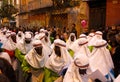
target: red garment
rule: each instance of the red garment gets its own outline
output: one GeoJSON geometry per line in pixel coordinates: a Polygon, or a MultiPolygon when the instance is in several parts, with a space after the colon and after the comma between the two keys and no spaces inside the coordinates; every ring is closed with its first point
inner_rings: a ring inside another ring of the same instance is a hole
{"type": "Polygon", "coordinates": [[[16,52],[4,49],[4,51],[8,53],[11,58],[14,57],[15,53],[16,52]]]}

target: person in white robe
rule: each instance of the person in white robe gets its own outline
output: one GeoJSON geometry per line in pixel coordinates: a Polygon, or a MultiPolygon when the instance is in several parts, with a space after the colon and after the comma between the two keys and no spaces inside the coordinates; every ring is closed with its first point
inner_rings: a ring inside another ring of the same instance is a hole
{"type": "Polygon", "coordinates": [[[57,53],[60,53],[58,52],[54,50],[53,51],[51,55],[46,64],[46,67],[58,73],[60,73],[60,72],[63,68],[67,66],[71,63],[72,59],[66,48],[66,43],[63,41],[59,39],[56,39],[54,42],[54,49],[56,46],[60,47],[60,52],[61,54],[59,54],[60,56],[57,55],[57,53]],[[53,70],[53,68],[54,68],[54,69],[53,70]]]}
{"type": "Polygon", "coordinates": [[[39,39],[43,42],[41,43],[45,43],[43,44],[49,46],[51,45],[50,39],[50,35],[48,31],[43,29],[41,29],[42,31],[41,30],[38,36],[38,40],[39,39]]]}
{"type": "Polygon", "coordinates": [[[23,35],[23,32],[21,31],[19,31],[17,37],[17,42],[16,47],[17,47],[15,51],[15,56],[17,59],[17,73],[18,77],[17,77],[19,82],[23,81],[27,81],[30,79],[28,79],[30,74],[26,73],[22,67],[22,65],[24,62],[25,55],[33,48],[32,41],[33,41],[32,38],[32,33],[30,31],[26,31],[23,35]]]}
{"type": "Polygon", "coordinates": [[[78,39],[76,39],[76,40],[73,44],[72,46],[71,44],[71,49],[75,52],[77,52],[78,47],[79,47],[78,43],[81,38],[83,38],[87,39],[87,36],[84,34],[80,34],[78,39]]]}
{"type": "Polygon", "coordinates": [[[21,54],[26,54],[25,43],[25,36],[23,32],[21,31],[19,31],[16,37],[17,42],[16,47],[23,53],[21,54]]]}
{"type": "Polygon", "coordinates": [[[63,82],[89,82],[89,79],[87,74],[89,67],[89,61],[88,57],[84,54],[79,53],[79,51],[76,53],[74,54],[76,54],[74,58],[74,60],[68,68],[68,69],[64,77],[63,82]]]}
{"type": "Polygon", "coordinates": [[[89,57],[89,62],[92,73],[93,72],[97,70],[98,70],[105,76],[107,80],[111,82],[113,79],[114,81],[114,76],[112,68],[113,70],[114,68],[113,62],[109,51],[107,48],[106,48],[108,44],[107,45],[107,41],[100,39],[98,40],[96,40],[93,45],[94,48],[89,57]]]}
{"type": "Polygon", "coordinates": [[[26,77],[25,76],[25,75],[23,71],[22,72],[22,68],[21,65],[24,59],[25,53],[26,55],[25,42],[25,36],[23,32],[24,31],[19,31],[17,34],[16,39],[17,43],[16,44],[15,56],[17,60],[17,67],[16,71],[17,77],[18,82],[26,82],[24,81],[28,78],[26,77]]]}
{"type": "Polygon", "coordinates": [[[43,82],[42,79],[43,81],[44,73],[44,68],[45,64],[48,59],[49,56],[47,55],[50,54],[48,49],[47,51],[45,44],[44,46],[43,43],[39,40],[34,40],[36,41],[32,41],[34,42],[32,43],[34,47],[25,55],[25,59],[28,64],[29,64],[29,68],[28,72],[31,72],[32,74],[32,82],[43,82]]]}
{"type": "Polygon", "coordinates": [[[30,31],[26,31],[25,34],[25,54],[27,54],[33,47],[32,43],[33,39],[32,33],[30,31]]]}
{"type": "Polygon", "coordinates": [[[2,51],[1,47],[0,50],[0,58],[4,58],[5,59],[12,65],[11,59],[8,53],[2,51]]]}
{"type": "Polygon", "coordinates": [[[90,41],[95,34],[96,33],[89,33],[87,37],[88,41],[90,41]]]}
{"type": "MultiPolygon", "coordinates": [[[[16,38],[16,33],[15,32],[7,31],[6,36],[7,39],[5,43],[3,43],[2,48],[10,51],[14,51],[16,48],[16,41],[13,41],[12,37],[11,39],[11,35],[15,35],[16,38]]],[[[8,52],[8,54],[9,54],[9,53],[8,52]]]]}
{"type": "Polygon", "coordinates": [[[24,35],[23,31],[18,31],[17,35],[16,36],[17,44],[20,40],[24,40],[25,39],[25,35],[24,35]]]}
{"type": "Polygon", "coordinates": [[[66,43],[66,48],[69,49],[70,47],[76,39],[75,33],[70,33],[69,37],[66,43]]]}
{"type": "Polygon", "coordinates": [[[33,38],[33,40],[39,40],[39,32],[35,32],[35,34],[33,38]]]}
{"type": "Polygon", "coordinates": [[[0,43],[1,41],[0,47],[2,47],[2,45],[6,43],[7,40],[6,35],[7,29],[4,29],[0,31],[0,43]]]}
{"type": "MultiPolygon", "coordinates": [[[[71,64],[72,60],[72,58],[66,48],[66,44],[63,40],[57,39],[56,39],[53,44],[54,44],[53,51],[50,57],[47,61],[45,65],[46,68],[51,70],[59,75],[63,75],[64,77],[63,71],[64,69],[68,69],[66,68],[71,64]]],[[[50,82],[52,82],[51,80],[50,82]]]]}
{"type": "Polygon", "coordinates": [[[8,53],[11,59],[13,68],[14,68],[15,71],[17,67],[16,57],[15,59],[15,57],[16,43],[16,33],[14,32],[12,32],[8,30],[6,34],[7,39],[5,45],[4,43],[2,47],[4,51],[8,53]]]}
{"type": "Polygon", "coordinates": [[[97,40],[100,40],[104,38],[102,38],[103,34],[101,31],[97,31],[95,32],[93,37],[89,38],[88,45],[88,47],[91,53],[94,48],[93,46],[97,40]]]}
{"type": "Polygon", "coordinates": [[[82,54],[86,54],[85,55],[89,56],[90,51],[89,51],[88,47],[88,43],[87,36],[85,34],[81,34],[77,40],[75,41],[71,47],[71,48],[76,54],[78,51],[82,54]]]}
{"type": "MultiPolygon", "coordinates": [[[[46,49],[51,50],[52,50],[50,46],[48,41],[49,41],[45,33],[41,32],[43,33],[39,33],[39,39],[43,44],[44,45],[46,46],[46,49]]],[[[51,55],[50,53],[49,56],[51,55]]],[[[45,30],[44,29],[44,31],[45,31],[45,30]]],[[[51,52],[51,51],[50,50],[50,52],[51,52]]]]}
{"type": "Polygon", "coordinates": [[[76,41],[76,38],[75,33],[70,33],[69,37],[66,43],[66,47],[72,57],[74,56],[74,53],[71,49],[72,44],[76,41]]]}
{"type": "Polygon", "coordinates": [[[95,35],[89,40],[88,45],[89,46],[93,46],[96,41],[104,38],[102,38],[103,33],[101,31],[97,31],[93,34],[95,35]]]}
{"type": "Polygon", "coordinates": [[[46,39],[45,37],[47,45],[50,46],[51,46],[50,36],[50,32],[46,30],[45,31],[46,39]]]}

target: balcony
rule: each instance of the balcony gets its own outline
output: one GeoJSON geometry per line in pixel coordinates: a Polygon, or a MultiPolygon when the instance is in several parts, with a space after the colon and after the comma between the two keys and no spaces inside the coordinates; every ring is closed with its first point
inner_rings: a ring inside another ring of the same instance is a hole
{"type": "Polygon", "coordinates": [[[29,11],[42,8],[51,7],[52,5],[52,1],[50,0],[36,0],[28,2],[28,9],[29,11]]]}
{"type": "Polygon", "coordinates": [[[54,7],[61,7],[59,8],[64,7],[71,7],[75,6],[80,5],[80,0],[53,0],[53,3],[54,7]]]}

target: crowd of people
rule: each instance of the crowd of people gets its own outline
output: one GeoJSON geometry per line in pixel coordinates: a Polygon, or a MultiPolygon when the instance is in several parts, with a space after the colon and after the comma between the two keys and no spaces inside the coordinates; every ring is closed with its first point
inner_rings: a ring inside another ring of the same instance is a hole
{"type": "MultiPolygon", "coordinates": [[[[106,30],[96,30],[84,33],[81,33],[78,37],[77,35],[77,31],[73,28],[71,32],[67,29],[59,30],[61,29],[55,27],[53,28],[42,28],[32,31],[34,30],[24,30],[20,27],[19,30],[14,30],[10,28],[9,28],[4,27],[0,29],[0,82],[117,82],[120,72],[120,29],[118,26],[117,30],[113,27],[106,30]]],[[[75,27],[74,23],[72,27],[75,27]]]]}

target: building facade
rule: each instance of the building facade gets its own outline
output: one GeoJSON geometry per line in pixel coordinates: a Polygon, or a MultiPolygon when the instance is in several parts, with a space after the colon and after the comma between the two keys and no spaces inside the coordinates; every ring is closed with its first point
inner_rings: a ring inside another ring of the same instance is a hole
{"type": "Polygon", "coordinates": [[[120,14],[119,16],[120,10],[120,0],[107,0],[106,11],[106,26],[113,26],[120,25],[120,14]]]}
{"type": "Polygon", "coordinates": [[[69,29],[71,29],[71,24],[74,23],[76,24],[76,28],[78,33],[78,35],[83,31],[86,29],[95,29],[102,28],[102,29],[106,27],[106,26],[117,25],[115,24],[120,24],[120,17],[119,13],[120,7],[120,1],[118,0],[19,0],[19,5],[20,11],[18,17],[19,15],[19,26],[29,26],[27,27],[36,26],[42,27],[40,26],[46,26],[48,25],[52,27],[55,26],[61,28],[65,27],[69,29]],[[86,20],[87,21],[87,25],[84,27],[81,26],[81,22],[82,20],[86,20]],[[55,2],[58,1],[60,2],[55,2]]]}
{"type": "Polygon", "coordinates": [[[88,6],[86,2],[83,2],[79,0],[59,0],[63,2],[54,2],[58,0],[52,0],[54,1],[50,0],[20,0],[20,6],[19,21],[19,25],[24,27],[25,25],[25,28],[27,24],[28,27],[35,26],[39,26],[39,27],[48,25],[48,26],[52,27],[55,26],[61,28],[65,27],[70,29],[73,22],[74,23],[76,24],[76,28],[78,32],[78,36],[79,35],[82,28],[81,29],[81,25],[80,21],[84,19],[87,20],[88,20],[88,8],[87,8],[88,6]],[[71,2],[68,2],[69,1],[71,2]]]}

